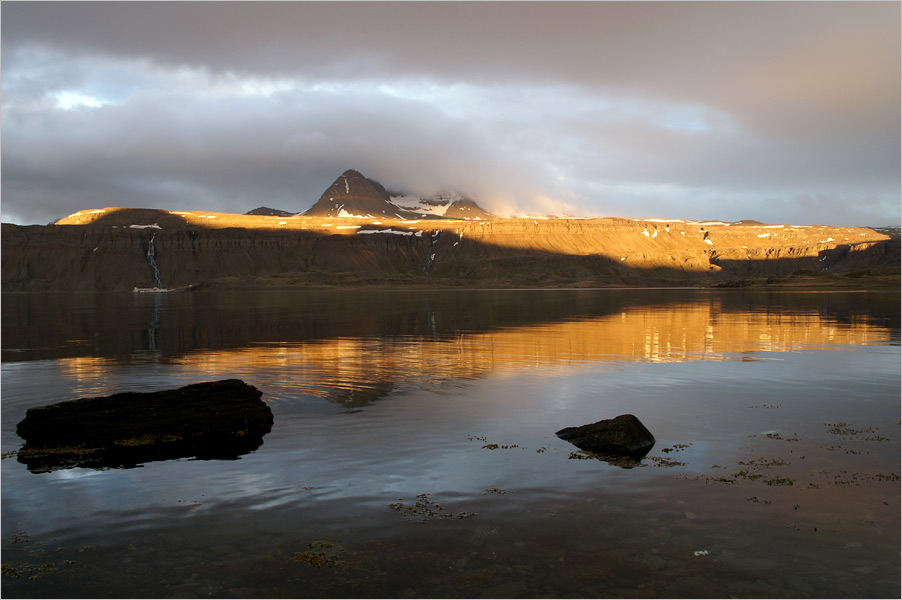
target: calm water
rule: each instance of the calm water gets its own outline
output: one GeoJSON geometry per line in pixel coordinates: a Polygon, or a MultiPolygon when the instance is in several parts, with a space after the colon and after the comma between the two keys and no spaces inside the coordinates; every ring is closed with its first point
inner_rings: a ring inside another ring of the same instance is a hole
{"type": "Polygon", "coordinates": [[[900,297],[899,293],[725,292],[678,290],[380,292],[376,291],[45,295],[2,296],[2,593],[7,597],[898,597],[900,592],[900,297]],[[36,474],[19,462],[16,426],[31,406],[122,391],[149,391],[236,377],[261,389],[275,420],[259,449],[233,461],[169,460],[126,469],[63,468],[36,474]],[[625,413],[636,414],[658,440],[641,465],[627,469],[585,456],[553,432],[625,413]]]}

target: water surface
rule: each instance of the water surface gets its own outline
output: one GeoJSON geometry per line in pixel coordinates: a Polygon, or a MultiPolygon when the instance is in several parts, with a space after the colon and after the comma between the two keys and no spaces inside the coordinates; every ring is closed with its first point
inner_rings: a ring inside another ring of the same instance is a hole
{"type": "Polygon", "coordinates": [[[767,292],[670,290],[433,291],[352,291],[35,295],[2,296],[2,538],[4,595],[39,597],[461,597],[498,596],[751,597],[897,596],[899,592],[899,293],[886,292],[767,292]],[[14,428],[29,408],[63,400],[128,391],[149,391],[236,377],[261,389],[275,421],[258,450],[231,461],[169,460],[126,469],[61,468],[33,474],[13,454],[23,445],[14,428]],[[658,441],[641,465],[628,469],[586,456],[553,432],[625,413],[636,414],[658,441]]]}

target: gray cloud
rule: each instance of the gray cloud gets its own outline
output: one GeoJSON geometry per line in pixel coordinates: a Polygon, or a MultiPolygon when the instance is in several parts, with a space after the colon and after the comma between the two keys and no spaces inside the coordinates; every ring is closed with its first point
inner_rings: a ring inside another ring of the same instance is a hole
{"type": "Polygon", "coordinates": [[[4,221],[46,222],[80,209],[117,205],[244,212],[259,205],[302,211],[345,169],[354,168],[392,188],[430,193],[451,187],[470,194],[492,211],[516,213],[538,212],[864,224],[899,223],[900,106],[899,5],[886,3],[66,3],[23,2],[2,4],[2,209],[4,221]]]}

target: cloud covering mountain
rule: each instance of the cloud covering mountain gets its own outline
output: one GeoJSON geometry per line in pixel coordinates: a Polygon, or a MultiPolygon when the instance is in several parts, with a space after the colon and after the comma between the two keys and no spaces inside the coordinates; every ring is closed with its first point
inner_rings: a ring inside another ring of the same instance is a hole
{"type": "Polygon", "coordinates": [[[392,195],[378,182],[369,179],[356,170],[350,169],[339,176],[328,189],[324,192],[316,203],[303,213],[308,216],[373,218],[426,219],[443,218],[466,219],[485,219],[494,217],[471,200],[463,198],[456,194],[444,194],[429,198],[421,198],[415,195],[392,195]]]}
{"type": "Polygon", "coordinates": [[[349,164],[391,189],[405,188],[425,198],[441,191],[458,191],[495,214],[553,213],[866,225],[900,222],[900,6],[896,3],[120,3],[3,3],[2,7],[2,220],[42,224],[82,208],[120,205],[243,212],[261,205],[305,211],[349,164]]]}

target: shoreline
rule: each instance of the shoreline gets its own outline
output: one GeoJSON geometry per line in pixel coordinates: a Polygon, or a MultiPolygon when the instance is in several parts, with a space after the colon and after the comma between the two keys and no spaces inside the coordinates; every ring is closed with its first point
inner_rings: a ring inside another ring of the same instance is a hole
{"type": "Polygon", "coordinates": [[[753,282],[736,285],[713,284],[709,285],[598,285],[590,286],[568,285],[528,286],[516,285],[506,286],[494,284],[482,286],[470,284],[424,283],[411,283],[398,285],[385,283],[282,284],[256,281],[210,281],[195,285],[156,289],[106,290],[86,289],[2,290],[1,294],[91,294],[95,293],[136,294],[182,293],[216,291],[347,291],[356,290],[379,291],[534,291],[605,291],[646,290],[687,290],[724,292],[737,291],[842,292],[902,292],[902,279],[898,276],[872,277],[860,282],[844,280],[803,282],[787,281],[769,283],[753,282]]]}

